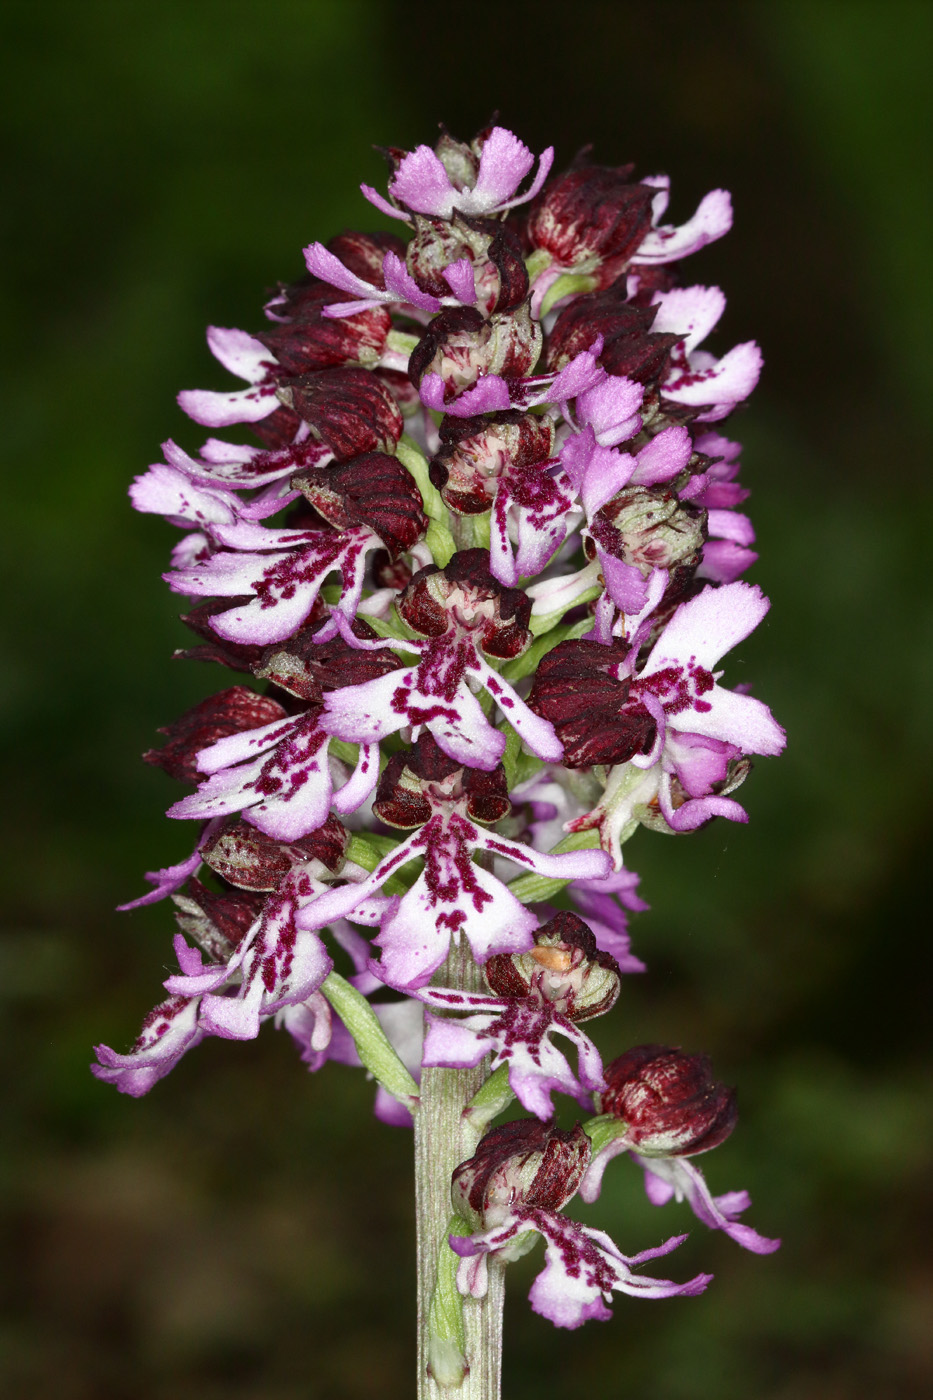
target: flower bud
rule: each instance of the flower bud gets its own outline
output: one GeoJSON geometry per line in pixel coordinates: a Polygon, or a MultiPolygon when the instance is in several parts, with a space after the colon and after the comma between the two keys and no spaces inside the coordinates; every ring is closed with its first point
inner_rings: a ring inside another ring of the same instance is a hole
{"type": "Polygon", "coordinates": [[[606,286],[618,276],[628,259],[635,253],[651,226],[652,201],[657,191],[647,186],[628,182],[633,169],[631,165],[614,168],[590,165],[572,169],[550,181],[532,205],[528,214],[527,235],[532,248],[546,250],[560,267],[584,273],[598,272],[600,286],[606,286]]]}
{"type": "Polygon", "coordinates": [[[402,415],[392,395],[372,372],[358,368],[339,368],[302,375],[282,385],[277,392],[285,406],[293,409],[340,461],[374,451],[388,452],[393,450],[403,431],[402,415]]]}
{"type": "Polygon", "coordinates": [[[521,998],[535,995],[572,1021],[581,1022],[605,1013],[614,1005],[620,990],[620,974],[617,962],[611,955],[598,949],[594,935],[582,919],[570,912],[560,912],[536,932],[534,948],[523,954],[496,954],[488,959],[483,968],[487,983],[496,995],[521,998]]]}
{"type": "Polygon", "coordinates": [[[562,310],[547,338],[546,363],[549,372],[558,372],[575,356],[590,347],[599,334],[603,337],[604,347],[598,361],[609,373],[649,385],[657,384],[666,373],[672,347],[678,343],[679,336],[650,332],[658,307],[635,307],[626,301],[624,288],[616,284],[601,292],[577,297],[562,310]]]}
{"type": "Polygon", "coordinates": [[[252,432],[268,450],[278,450],[291,446],[303,423],[299,414],[283,404],[263,419],[249,425],[252,432]]]}
{"type": "Polygon", "coordinates": [[[390,758],[380,780],[373,806],[374,813],[386,824],[396,828],[409,829],[422,825],[438,810],[460,809],[474,821],[491,824],[506,816],[511,809],[504,770],[500,764],[490,772],[465,767],[442,751],[429,733],[423,730],[413,747],[390,758]]]}
{"type": "Polygon", "coordinates": [[[180,616],[180,620],[202,640],[202,644],[191,648],[178,650],[174,653],[175,659],[192,659],[215,662],[241,672],[249,672],[261,655],[262,648],[258,645],[221,640],[211,625],[211,618],[233,607],[244,605],[251,601],[249,595],[204,600],[180,616]]]}
{"type": "Polygon", "coordinates": [[[218,894],[208,889],[193,876],[187,883],[184,893],[173,895],[172,899],[178,910],[175,917],[179,929],[201,947],[215,961],[222,962],[228,959],[262,911],[265,901],[263,894],[234,889],[218,894]]]}
{"type": "Polygon", "coordinates": [[[460,306],[445,308],[431,321],[409,358],[409,374],[413,383],[419,387],[426,373],[438,374],[443,381],[447,400],[473,386],[482,376],[493,374],[508,378],[519,378],[529,373],[539,358],[543,341],[541,325],[531,317],[529,303],[525,301],[511,311],[495,313],[486,320],[476,308],[460,306]]]}
{"type": "Polygon", "coordinates": [[[417,389],[412,383],[407,372],[382,368],[372,372],[392,397],[404,418],[408,418],[421,411],[422,405],[417,389]]]}
{"type": "MultiPolygon", "coordinates": [[[[399,666],[398,658],[388,648],[360,649],[351,646],[340,637],[320,644],[313,639],[320,625],[316,622],[302,628],[286,641],[264,649],[253,669],[255,676],[269,680],[287,692],[307,702],[320,703],[325,692],[367,682],[386,674],[399,666]]],[[[354,620],[352,631],[361,640],[376,640],[376,634],[361,618],[354,620]]]]}
{"type": "Polygon", "coordinates": [[[455,210],[451,220],[414,215],[415,234],[407,248],[407,263],[409,270],[422,290],[438,298],[449,297],[452,289],[442,273],[453,263],[465,258],[471,263],[479,308],[486,313],[506,310],[518,305],[528,294],[529,282],[519,239],[512,229],[495,219],[467,217],[455,210]]]}
{"type": "Polygon", "coordinates": [[[341,292],[310,277],[307,282],[284,288],[276,304],[279,315],[274,329],[260,332],[255,338],[268,347],[285,375],[294,376],[338,366],[351,365],[371,366],[378,362],[385,350],[386,339],[392,327],[390,314],[385,307],[376,306],[347,317],[333,318],[324,315],[324,307],[333,303],[353,301],[352,294],[341,292]]]}
{"type": "Polygon", "coordinates": [[[308,873],[319,878],[340,872],[350,834],[336,817],[330,815],[323,826],[294,842],[283,844],[238,818],[226,823],[218,835],[200,850],[202,859],[212,870],[237,888],[255,891],[274,891],[294,866],[299,864],[308,868],[308,873]]]}
{"type": "Polygon", "coordinates": [[[199,703],[169,725],[160,728],[157,732],[168,736],[168,741],[160,750],[150,750],[143,755],[144,761],[161,768],[173,777],[186,782],[200,782],[204,776],[197,767],[196,760],[200,751],[218,740],[240,732],[270,724],[286,717],[286,711],[275,700],[259,694],[245,686],[234,686],[199,703]]]}
{"type": "Polygon", "coordinates": [[[441,448],[430,463],[430,480],[440,489],[443,500],[451,510],[461,514],[482,513],[489,510],[495,497],[497,479],[507,467],[522,467],[549,459],[554,439],[554,426],[551,420],[534,414],[511,410],[468,418],[445,417],[440,426],[441,448]]]}
{"type": "Polygon", "coordinates": [[[589,1139],[580,1124],[566,1132],[534,1119],[525,1119],[507,1123],[493,1129],[483,1137],[474,1156],[457,1167],[453,1173],[451,1194],[454,1210],[468,1222],[473,1230],[489,1230],[502,1223],[516,1206],[557,1212],[574,1196],[588,1164],[591,1151],[589,1139]]]}
{"type": "Polygon", "coordinates": [[[635,486],[626,489],[614,497],[595,516],[589,528],[594,541],[608,553],[627,564],[637,566],[646,577],[653,568],[670,569],[679,564],[696,563],[706,536],[706,511],[679,500],[675,491],[665,487],[653,489],[635,486]]]}
{"type": "Polygon", "coordinates": [[[408,550],[424,535],[428,525],[420,492],[414,479],[398,458],[379,451],[372,451],[331,467],[311,469],[294,475],[290,481],[327,522],[344,531],[354,525],[365,525],[378,535],[394,557],[408,550]]]}
{"type": "Polygon", "coordinates": [[[692,1156],[716,1147],[730,1135],[737,1121],[736,1093],[713,1078],[709,1056],[687,1054],[679,1049],[656,1045],[635,1047],[605,1067],[608,1089],[600,1096],[600,1111],[624,1121],[631,1146],[641,1155],[648,1157],[692,1156]]]}
{"type": "Polygon", "coordinates": [[[477,548],[458,552],[443,571],[432,565],[419,570],[399,598],[398,609],[405,621],[422,636],[441,637],[453,630],[474,634],[474,639],[483,651],[492,656],[509,659],[520,654],[532,639],[528,626],[532,601],[522,590],[503,587],[488,570],[488,551],[477,548]]]}
{"type": "Polygon", "coordinates": [[[541,659],[528,700],[529,707],[552,723],[564,748],[564,765],[569,768],[625,763],[637,753],[649,753],[656,736],[656,721],[641,705],[626,709],[631,682],[626,676],[620,678],[617,671],[627,657],[628,646],[617,638],[610,646],[584,640],[561,642],[541,659]]]}

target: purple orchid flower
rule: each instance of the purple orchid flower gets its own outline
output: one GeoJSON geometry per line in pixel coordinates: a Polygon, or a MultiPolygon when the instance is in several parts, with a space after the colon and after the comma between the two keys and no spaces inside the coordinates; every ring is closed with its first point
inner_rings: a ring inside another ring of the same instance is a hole
{"type": "Polygon", "coordinates": [[[609,1011],[620,994],[620,969],[613,958],[599,950],[591,929],[573,913],[558,912],[536,932],[534,947],[526,954],[490,957],[484,968],[485,979],[495,995],[491,997],[444,988],[426,988],[418,994],[426,1004],[444,1012],[469,1011],[474,1013],[459,1021],[429,1014],[423,1063],[453,1067],[475,1066],[491,1049],[493,1070],[507,1063],[510,1087],[524,1107],[544,1121],[554,1115],[551,1093],[556,1089],[589,1104],[589,1096],[606,1088],[599,1051],[576,1024],[609,1011]],[[579,1078],[574,1077],[564,1056],[549,1039],[556,1032],[575,1043],[579,1062],[579,1078]]]}
{"type": "Polygon", "coordinates": [[[381,923],[376,942],[383,954],[372,970],[388,985],[411,994],[425,986],[447,955],[452,935],[464,933],[479,964],[498,953],[523,952],[532,946],[537,919],[495,876],[470,860],[471,853],[482,851],[514,860],[525,870],[560,879],[593,878],[607,873],[608,861],[603,851],[586,850],[562,854],[545,854],[486,831],[456,811],[446,816],[438,813],[385,857],[361,884],[329,890],[299,912],[297,917],[303,928],[321,928],[335,918],[346,917],[357,923],[381,923]],[[417,857],[424,857],[425,868],[407,893],[366,903],[395,872],[417,857]],[[361,905],[370,912],[361,919],[361,905]]]}
{"type": "Polygon", "coordinates": [[[344,815],[354,811],[370,797],[378,780],[379,765],[377,745],[362,745],[354,772],[335,790],[327,749],[332,736],[321,727],[319,706],[303,714],[223,738],[199,751],[197,767],[209,776],[196,793],[175,803],[167,814],[176,818],[198,818],[223,816],[243,811],[251,823],[277,840],[294,841],[322,826],[331,810],[344,815]]]}
{"type": "Polygon", "coordinates": [[[533,1231],[545,1240],[545,1268],[537,1277],[528,1296],[533,1310],[561,1328],[574,1329],[591,1319],[606,1320],[613,1315],[607,1305],[614,1291],[641,1298],[691,1297],[703,1292],[713,1276],[701,1273],[683,1284],[635,1273],[642,1264],[669,1253],[686,1239],[686,1235],[673,1237],[660,1246],[629,1256],[623,1255],[606,1232],[581,1225],[552,1211],[527,1207],[510,1212],[498,1226],[470,1236],[449,1236],[450,1246],[463,1259],[458,1272],[458,1287],[465,1296],[484,1297],[488,1286],[487,1257],[493,1253],[506,1261],[524,1252],[524,1236],[533,1231]]]}
{"type": "Polygon", "coordinates": [[[587,1203],[598,1198],[606,1166],[615,1156],[628,1152],[644,1170],[646,1191],[653,1204],[663,1205],[675,1196],[680,1201],[686,1198],[697,1217],[711,1228],[722,1230],[742,1246],[762,1255],[777,1250],[781,1241],[766,1238],[736,1219],[751,1203],[747,1192],[739,1191],[713,1198],[700,1170],[686,1159],[718,1147],[732,1132],[737,1122],[736,1095],[714,1078],[709,1058],[658,1045],[634,1047],[611,1063],[606,1070],[607,1087],[596,1101],[604,1117],[593,1120],[591,1127],[604,1140],[592,1157],[580,1182],[580,1194],[587,1203]],[[605,1136],[605,1124],[614,1130],[605,1136]]]}
{"type": "Polygon", "coordinates": [[[315,996],[333,964],[319,937],[297,929],[293,919],[298,902],[325,887],[322,882],[303,872],[293,887],[269,897],[261,915],[223,962],[204,964],[200,950],[191,948],[181,934],[175,936],[174,945],[181,971],[165,980],[170,996],[146,1018],[139,1038],[128,1054],[120,1054],[103,1045],[95,1048],[99,1064],[91,1067],[97,1077],[136,1097],[143,1094],[172,1069],[181,1057],[210,1034],[237,1039],[255,1038],[262,1023],[285,1007],[307,1004],[322,1026],[330,1024],[329,1017],[315,996]]]}
{"type": "MultiPolygon", "coordinates": [[[[501,212],[532,199],[541,188],[553,162],[554,152],[549,146],[540,156],[536,176],[526,192],[519,196],[516,191],[535,162],[531,152],[511,131],[495,126],[476,142],[478,162],[470,177],[456,183],[440,155],[424,144],[403,157],[389,185],[389,193],[403,208],[390,203],[368,185],[361,185],[362,192],[373,205],[391,217],[408,221],[407,211],[447,219],[457,210],[464,214],[486,216],[501,212]]],[[[460,169],[465,178],[470,166],[463,164],[460,169]]]]}
{"type": "Polygon", "coordinates": [[[422,1064],[452,1068],[474,1067],[490,1052],[492,1071],[507,1063],[510,1086],[524,1108],[542,1120],[552,1118],[555,1109],[550,1095],[555,1091],[567,1094],[588,1107],[591,1095],[604,1087],[601,1058],[595,1044],[549,1001],[535,997],[497,997],[426,986],[417,994],[426,1005],[442,1011],[470,1011],[461,1021],[428,1013],[422,1064]],[[572,1042],[578,1052],[579,1070],[576,1077],[563,1053],[550,1040],[553,1034],[560,1034],[572,1042]]]}
{"type": "Polygon", "coordinates": [[[565,747],[565,761],[575,767],[600,761],[612,767],[604,798],[591,813],[568,822],[569,831],[599,828],[604,848],[613,852],[616,868],[621,867],[620,834],[638,819],[637,809],[655,805],[672,831],[690,831],[716,814],[744,822],[748,816],[738,803],[714,791],[727,780],[730,764],[742,754],[776,755],[784,749],[784,734],[765,705],[749,696],[721,688],[712,669],[724,653],[748,636],[771,606],[758,588],[740,582],[706,590],[677,609],[638,673],[634,671],[637,643],[613,660],[612,650],[590,642],[562,643],[541,662],[529,703],[552,720],[565,747]],[[567,666],[590,694],[582,710],[574,699],[575,683],[568,689],[563,678],[567,666]],[[614,675],[618,689],[608,681],[604,708],[586,679],[614,675]],[[675,806],[672,782],[676,777],[682,797],[675,806]]]}
{"type": "Polygon", "coordinates": [[[560,746],[549,723],[533,713],[511,685],[488,665],[468,638],[444,638],[439,640],[406,642],[404,646],[422,654],[418,664],[362,684],[334,692],[326,697],[322,727],[341,739],[365,745],[375,743],[409,725],[414,739],[425,726],[445,753],[469,766],[490,771],[499,763],[506,746],[505,734],[491,725],[467,682],[471,679],[487,691],[531,750],[552,761],[559,756],[560,746]]]}
{"type": "Polygon", "coordinates": [[[368,553],[385,547],[382,540],[370,529],[357,525],[341,531],[330,529],[293,530],[265,528],[243,521],[232,527],[217,527],[213,532],[219,543],[232,546],[186,568],[179,568],[164,575],[172,590],[189,596],[228,597],[252,596],[251,601],[211,618],[211,625],[220,637],[236,642],[265,645],[288,638],[307,619],[329,574],[338,569],[344,579],[337,610],[352,622],[361,598],[368,553]]]}
{"type": "Polygon", "coordinates": [[[713,422],[725,417],[753,391],[760,376],[762,361],[760,349],[754,341],[738,344],[720,359],[696,348],[716,326],[725,308],[725,296],[718,287],[694,286],[656,294],[653,302],[659,307],[653,326],[654,331],[676,333],[683,337],[682,344],[672,352],[670,368],[662,389],[665,397],[675,402],[705,410],[697,416],[699,422],[713,422]]]}

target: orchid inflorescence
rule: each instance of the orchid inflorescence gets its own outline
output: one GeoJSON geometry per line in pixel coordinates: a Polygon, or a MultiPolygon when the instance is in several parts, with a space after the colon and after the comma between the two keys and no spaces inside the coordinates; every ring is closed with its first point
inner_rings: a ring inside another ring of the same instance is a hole
{"type": "MultiPolygon", "coordinates": [[[[248,424],[259,445],[209,437],[196,456],[174,444],[131,488],[132,504],[183,529],[166,581],[193,602],[182,619],[199,640],[181,655],[219,663],[263,685],[232,684],[166,727],[167,742],[145,758],[196,788],[167,814],[201,824],[191,855],[146,877],[154,888],[125,909],[172,897],[178,966],[128,1054],[98,1046],[97,1078],[141,1096],[207,1035],[249,1040],[268,1019],[289,1031],[311,1071],[331,1059],[365,1066],[378,1082],[376,1115],[403,1124],[420,1114],[422,1070],[473,1071],[480,1088],[467,1101],[437,1284],[455,1277],[458,1296],[482,1298],[489,1272],[544,1237],[547,1260],[531,1291],[532,1307],[563,1328],[604,1316],[613,1290],[648,1298],[701,1292],[708,1275],[677,1284],[639,1271],[683,1239],[625,1257],[608,1236],[562,1214],[573,1194],[593,1201],[609,1159],[624,1152],[644,1169],[649,1200],[686,1199],[700,1220],[760,1254],[777,1246],[740,1222],[745,1192],[713,1197],[690,1157],[720,1144],[735,1124],[735,1097],[713,1079],[706,1058],[663,1046],[638,1046],[606,1067],[583,1024],[614,1006],[623,975],[644,970],[630,951],[626,911],[645,909],[621,848],[639,826],[680,834],[716,818],[748,820],[734,795],[755,755],[779,754],[785,737],[762,701],[720,684],[720,659],[758,625],[770,605],[741,575],[756,558],[739,475],[739,448],[718,426],[756,385],[761,353],[749,342],[718,356],[701,348],[726,301],[718,287],[675,285],[677,264],[731,228],[730,196],[713,190],[683,226],[664,223],[669,180],[577,161],[561,176],[504,127],[490,126],[467,145],[444,133],[434,149],[389,150],[388,198],[362,187],[398,232],[346,233],[305,249],[306,276],[270,297],[264,331],[208,330],[209,348],[246,388],[181,393],[181,408],[210,430],[248,424]],[[554,1126],[555,1091],[596,1114],[570,1132],[554,1126]],[[532,1117],[489,1127],[515,1099],[532,1117]]],[[[455,1386],[467,1371],[448,1301],[431,1307],[434,1380],[455,1386]]]]}

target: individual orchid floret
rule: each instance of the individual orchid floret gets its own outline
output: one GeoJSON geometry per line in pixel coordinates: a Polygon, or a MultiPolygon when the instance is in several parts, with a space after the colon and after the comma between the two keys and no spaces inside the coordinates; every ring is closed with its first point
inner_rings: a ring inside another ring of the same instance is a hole
{"type": "Polygon", "coordinates": [[[197,423],[216,428],[241,423],[252,423],[262,420],[280,406],[277,394],[279,367],[273,355],[262,342],[240,330],[210,327],[207,333],[208,345],[217,360],[232,374],[248,382],[249,388],[225,392],[194,390],[181,392],[178,396],[179,406],[197,423]]]}
{"type": "Polygon", "coordinates": [[[603,291],[577,297],[562,308],[546,339],[545,363],[549,370],[559,371],[576,355],[591,347],[599,336],[604,343],[599,362],[607,372],[641,383],[647,389],[656,387],[666,374],[672,349],[678,342],[678,336],[671,333],[659,333],[651,328],[657,315],[657,306],[633,306],[627,299],[624,285],[617,283],[603,291]]]}
{"type": "Polygon", "coordinates": [[[321,827],[331,809],[343,815],[354,811],[372,795],[378,776],[378,746],[362,745],[355,770],[342,785],[334,786],[328,751],[332,736],[320,727],[320,709],[316,707],[301,715],[281,720],[252,731],[223,738],[201,750],[197,760],[200,773],[209,775],[196,793],[173,804],[167,815],[181,819],[212,817],[244,812],[250,822],[277,840],[293,841],[321,827]]]}
{"type": "Polygon", "coordinates": [[[665,399],[701,411],[698,415],[699,422],[715,422],[725,417],[753,391],[759,379],[762,365],[761,351],[754,341],[740,343],[720,358],[697,348],[716,326],[725,308],[726,298],[719,288],[697,286],[660,293],[654,299],[658,309],[653,329],[679,335],[682,341],[671,353],[668,371],[661,387],[665,399]]]}
{"type": "Polygon", "coordinates": [[[512,411],[469,418],[445,417],[440,426],[441,450],[431,459],[430,476],[450,510],[469,515],[490,511],[490,571],[505,586],[515,586],[520,576],[534,576],[544,568],[563,543],[573,525],[574,496],[555,458],[551,458],[555,430],[549,417],[512,411]]]}
{"type": "Polygon", "coordinates": [[[187,895],[175,895],[179,928],[209,954],[207,965],[181,934],[174,940],[181,970],[165,983],[171,995],[147,1017],[137,1042],[125,1056],[103,1046],[96,1047],[99,1064],[92,1069],[97,1077],[136,1097],[145,1093],[208,1034],[247,1039],[258,1034],[259,1024],[284,1007],[304,1004],[329,1026],[326,1010],[318,1005],[317,988],[332,966],[319,938],[300,934],[292,925],[295,902],[324,887],[324,881],[343,868],[348,833],[333,818],[311,840],[283,847],[242,824],[212,823],[197,855],[227,882],[226,892],[218,897],[193,879],[187,895]],[[294,881],[290,896],[281,892],[294,881]]]}
{"type": "Polygon", "coordinates": [[[208,774],[198,792],[177,802],[168,813],[177,818],[214,817],[244,811],[249,822],[279,841],[295,841],[322,826],[331,810],[343,814],[351,813],[371,796],[379,776],[378,747],[362,746],[354,772],[342,783],[328,752],[332,736],[320,727],[322,695],[341,686],[386,675],[398,667],[397,657],[386,648],[359,650],[338,639],[322,646],[301,633],[298,638],[264,654],[255,672],[284,681],[283,688],[303,699],[315,702],[309,710],[290,718],[279,704],[238,686],[216,698],[205,714],[205,702],[190,713],[155,760],[174,765],[177,775],[194,780],[208,774]]]}
{"type": "Polygon", "coordinates": [[[170,993],[199,999],[198,1025],[208,1033],[234,1039],[256,1038],[261,1022],[287,1006],[305,1002],[317,992],[333,964],[319,936],[297,927],[296,914],[306,903],[316,898],[336,875],[346,878],[345,852],[350,833],[332,816],[320,829],[302,841],[283,845],[239,822],[225,828],[204,852],[205,863],[238,889],[269,891],[259,917],[227,956],[204,964],[200,950],[190,948],[181,936],[174,941],[182,972],[167,979],[165,986],[170,993]]]}
{"type": "Polygon", "coordinates": [[[598,286],[606,286],[618,276],[650,230],[652,203],[656,191],[645,185],[631,182],[632,164],[614,168],[582,164],[552,179],[538,197],[527,215],[526,234],[532,249],[550,255],[550,268],[582,274],[596,274],[594,280],[598,286]]]}
{"type": "Polygon", "coordinates": [[[241,521],[237,526],[215,531],[218,542],[231,547],[164,575],[172,590],[189,596],[224,597],[240,600],[237,606],[211,617],[211,628],[222,640],[264,646],[283,640],[303,624],[313,610],[323,584],[330,574],[339,569],[343,580],[338,610],[352,623],[364,586],[367,555],[386,546],[371,529],[360,525],[347,530],[266,528],[241,521]]]}
{"type": "Polygon", "coordinates": [[[730,764],[742,754],[778,755],[784,747],[784,735],[765,705],[747,695],[722,689],[712,669],[724,653],[748,635],[767,613],[769,603],[755,586],[737,582],[719,589],[705,588],[702,593],[678,607],[639,671],[634,670],[636,649],[618,640],[609,645],[586,641],[565,641],[543,658],[528,704],[553,722],[565,750],[564,762],[569,766],[632,764],[631,769],[608,787],[599,811],[570,823],[571,831],[597,825],[608,848],[617,849],[620,830],[638,819],[634,809],[655,803],[671,830],[690,830],[716,814],[747,821],[743,808],[716,792],[729,778],[730,764]]]}
{"type": "MultiPolygon", "coordinates": [[[[649,583],[655,571],[663,571],[666,579],[677,567],[695,572],[700,562],[707,535],[707,513],[691,503],[682,501],[675,491],[663,485],[652,487],[634,483],[633,478],[641,467],[643,479],[648,473],[646,458],[660,459],[667,444],[663,441],[668,434],[676,441],[680,429],[673,427],[656,437],[635,459],[627,454],[615,454],[621,466],[627,461],[633,468],[629,485],[617,491],[591,514],[585,548],[588,557],[598,558],[609,596],[623,614],[639,614],[648,600],[649,583]]],[[[609,487],[608,481],[602,491],[592,493],[594,506],[609,487]]],[[[676,451],[669,454],[675,461],[665,463],[663,469],[673,467],[678,459],[676,451]]],[[[588,486],[595,468],[590,466],[586,482],[588,486]]]]}
{"type": "Polygon", "coordinates": [[[487,216],[501,212],[532,199],[539,191],[553,163],[553,148],[547,148],[539,158],[537,174],[524,194],[516,193],[535,163],[532,153],[512,132],[495,125],[480,134],[469,146],[444,135],[435,149],[422,145],[399,159],[388,190],[395,203],[390,203],[365,183],[361,188],[367,199],[385,214],[406,221],[414,213],[448,219],[457,211],[467,215],[487,216]]]}
{"type": "Polygon", "coordinates": [[[590,1319],[607,1319],[611,1314],[607,1306],[614,1290],[638,1297],[692,1296],[703,1291],[712,1276],[701,1274],[684,1284],[650,1278],[634,1272],[642,1264],[672,1251],[685,1237],[674,1237],[658,1248],[624,1257],[605,1232],[588,1228],[559,1215],[561,1207],[571,1199],[587,1166],[588,1152],[580,1126],[570,1132],[525,1120],[493,1129],[482,1140],[475,1156],[455,1170],[451,1195],[455,1208],[477,1231],[472,1235],[450,1236],[451,1248],[462,1258],[457,1283],[464,1296],[483,1297],[487,1288],[487,1258],[491,1253],[504,1262],[520,1257],[532,1246],[534,1232],[545,1239],[546,1263],[528,1295],[533,1309],[560,1327],[574,1329],[590,1319]]]}
{"type": "Polygon", "coordinates": [[[487,378],[513,380],[528,375],[539,359],[543,342],[543,334],[539,323],[531,317],[527,301],[512,310],[494,313],[486,319],[476,307],[460,306],[445,309],[431,321],[409,357],[408,372],[413,384],[421,390],[424,401],[435,408],[437,380],[442,387],[444,403],[459,397],[487,378]]]}
{"type": "Polygon", "coordinates": [[[506,224],[496,219],[465,216],[455,212],[452,221],[414,215],[415,233],[408,246],[406,260],[409,271],[421,289],[441,300],[449,300],[451,291],[463,305],[475,305],[486,315],[515,308],[528,296],[529,280],[518,235],[506,224]]]}
{"type": "Polygon", "coordinates": [[[586,1106],[589,1095],[603,1087],[602,1064],[597,1049],[577,1024],[610,1010],[619,993],[619,968],[611,956],[598,950],[590,929],[575,914],[560,912],[536,932],[534,946],[525,953],[493,955],[483,967],[493,997],[436,987],[425,988],[418,994],[428,1007],[446,1014],[428,1015],[423,1061],[425,1066],[467,1067],[476,1065],[491,1051],[493,1070],[507,1064],[510,1087],[525,1109],[546,1121],[553,1115],[552,1092],[571,1094],[586,1106]],[[558,1033],[571,1041],[578,1051],[579,1073],[577,1077],[550,1037],[558,1033]],[[471,1013],[455,1021],[450,1012],[471,1013]]]}
{"type": "Polygon", "coordinates": [[[537,919],[494,875],[470,859],[474,853],[483,852],[513,860],[525,870],[560,879],[591,878],[606,874],[609,862],[603,852],[589,849],[562,854],[544,854],[484,830],[465,816],[469,790],[463,785],[451,798],[432,797],[438,809],[425,825],[385,856],[361,884],[328,891],[298,915],[302,927],[319,928],[342,916],[357,922],[380,922],[380,932],[375,941],[383,952],[375,971],[386,984],[411,994],[427,984],[447,955],[453,937],[464,934],[476,960],[481,965],[495,953],[523,952],[532,946],[537,919]],[[424,859],[424,868],[406,894],[382,899],[382,905],[372,904],[372,897],[404,864],[417,858],[424,859]],[[360,917],[360,908],[367,905],[379,911],[373,920],[360,917]]]}
{"type": "Polygon", "coordinates": [[[663,1205],[673,1198],[686,1199],[697,1217],[711,1228],[721,1229],[743,1247],[760,1254],[772,1253],[781,1241],[766,1238],[735,1218],[751,1204],[747,1192],[739,1191],[713,1198],[700,1170],[684,1159],[717,1148],[733,1131],[737,1120],[735,1093],[714,1079],[708,1057],[657,1045],[646,1045],[633,1048],[606,1067],[607,1088],[595,1100],[602,1116],[592,1121],[591,1134],[598,1145],[579,1189],[583,1200],[592,1201],[599,1197],[604,1170],[612,1158],[627,1151],[644,1169],[646,1192],[653,1204],[663,1205]]]}
{"type": "Polygon", "coordinates": [[[365,684],[353,686],[327,696],[325,727],[343,740],[364,744],[376,742],[409,725],[415,738],[424,724],[447,755],[470,767],[493,769],[505,751],[505,735],[489,723],[468,682],[485,689],[526,744],[543,759],[558,759],[561,750],[550,723],[531,711],[511,685],[489,665],[481,653],[505,660],[519,655],[532,640],[527,624],[531,603],[520,590],[504,589],[487,569],[488,555],[481,549],[459,551],[443,571],[432,565],[416,573],[396,604],[403,620],[426,640],[404,643],[421,658],[418,664],[365,684]]]}

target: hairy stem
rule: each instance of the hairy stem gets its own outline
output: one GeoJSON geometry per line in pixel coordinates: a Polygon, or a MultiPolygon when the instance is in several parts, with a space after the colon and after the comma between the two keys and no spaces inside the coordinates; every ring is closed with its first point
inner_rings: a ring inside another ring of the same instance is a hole
{"type": "MultiPolygon", "coordinates": [[[[489,1073],[487,1059],[474,1069],[424,1069],[422,1074],[420,1107],[416,1115],[415,1136],[418,1290],[418,1400],[499,1400],[501,1392],[501,1357],[504,1272],[490,1260],[488,1294],[481,1300],[463,1299],[465,1374],[460,1384],[441,1385],[432,1373],[432,1361],[439,1357],[437,1337],[432,1340],[431,1304],[437,1282],[439,1252],[445,1245],[451,1213],[450,1182],[454,1167],[474,1154],[480,1133],[462,1113],[489,1073]]],[[[485,990],[467,941],[458,939],[438,977],[439,984],[469,991],[485,990]]]]}

